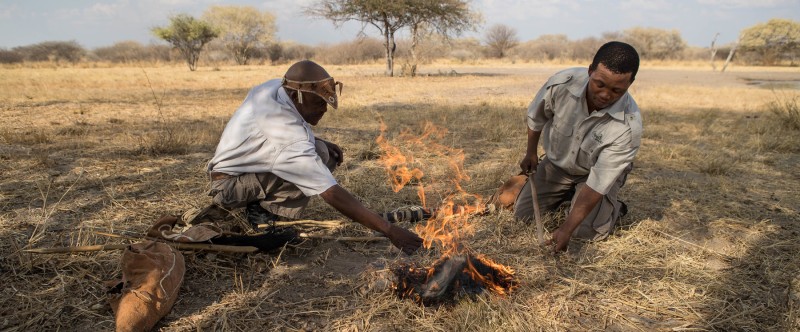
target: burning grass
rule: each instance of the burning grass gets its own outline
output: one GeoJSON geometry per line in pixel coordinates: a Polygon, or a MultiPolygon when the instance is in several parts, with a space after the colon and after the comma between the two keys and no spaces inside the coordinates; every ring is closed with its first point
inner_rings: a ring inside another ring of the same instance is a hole
{"type": "MultiPolygon", "coordinates": [[[[406,263],[420,273],[443,262],[448,247],[437,244],[406,259],[387,244],[313,240],[275,252],[243,256],[208,252],[186,252],[187,274],[177,304],[158,327],[164,331],[213,330],[426,330],[784,330],[800,330],[800,262],[797,257],[800,207],[797,132],[768,108],[776,93],[744,84],[739,78],[753,76],[797,77],[796,68],[779,71],[732,70],[721,76],[709,71],[643,67],[631,91],[642,108],[645,126],[642,149],[622,194],[631,209],[614,237],[598,243],[573,242],[567,254],[554,256],[536,245],[535,227],[517,223],[509,212],[473,215],[454,229],[473,228],[459,239],[473,253],[478,253],[513,270],[515,289],[504,297],[491,292],[459,297],[445,306],[422,306],[391,291],[361,291],[362,274],[373,262],[406,263]]],[[[0,329],[11,331],[50,330],[109,330],[114,326],[103,283],[119,276],[119,251],[39,257],[21,252],[21,248],[116,243],[124,241],[95,236],[93,230],[142,232],[164,213],[176,214],[207,202],[204,168],[225,122],[251,86],[268,77],[277,77],[286,67],[230,67],[191,73],[180,67],[146,68],[150,86],[139,68],[2,69],[0,88],[4,120],[0,126],[0,235],[0,329]],[[160,139],[162,124],[191,139],[165,146],[182,147],[179,152],[141,153],[151,145],[140,138],[160,139]],[[153,99],[153,90],[161,104],[159,111],[153,99]]],[[[469,67],[454,68],[460,73],[496,70],[498,75],[402,78],[380,78],[380,66],[329,67],[330,73],[347,84],[341,110],[329,112],[316,132],[345,148],[346,161],[336,172],[337,179],[375,211],[387,211],[407,205],[420,205],[419,185],[426,187],[425,205],[436,210],[450,197],[456,205],[476,206],[474,196],[452,196],[455,185],[448,181],[459,169],[471,180],[459,183],[464,192],[484,198],[515,172],[524,147],[524,111],[534,91],[556,67],[511,64],[506,68],[469,67]],[[413,155],[412,165],[425,173],[395,193],[387,177],[377,139],[382,119],[386,138],[413,155]],[[455,168],[443,158],[459,154],[424,151],[412,142],[398,144],[400,136],[423,137],[428,123],[446,130],[434,136],[443,148],[463,151],[463,166],[455,168]]],[[[305,227],[304,232],[336,236],[372,236],[362,228],[347,224],[336,228],[305,227]]],[[[315,198],[307,217],[323,220],[341,217],[315,198]]],[[[563,214],[548,215],[545,225],[551,231],[563,218],[563,214]]],[[[783,90],[788,101],[799,96],[797,90],[783,90]]]]}

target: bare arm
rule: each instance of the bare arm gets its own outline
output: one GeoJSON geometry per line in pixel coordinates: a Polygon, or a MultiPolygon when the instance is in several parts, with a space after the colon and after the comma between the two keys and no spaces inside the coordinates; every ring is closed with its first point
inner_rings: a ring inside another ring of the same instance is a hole
{"type": "Polygon", "coordinates": [[[382,218],[377,214],[363,206],[360,202],[347,191],[339,185],[334,185],[322,193],[320,195],[325,202],[332,206],[347,217],[371,229],[382,233],[391,240],[392,244],[407,254],[410,254],[417,250],[422,244],[422,239],[412,232],[390,223],[382,218]]]}
{"type": "Polygon", "coordinates": [[[538,165],[538,145],[541,131],[534,131],[528,127],[527,132],[527,141],[526,154],[520,163],[521,172],[523,173],[535,172],[538,165]]]}
{"type": "Polygon", "coordinates": [[[573,232],[600,201],[605,196],[597,192],[588,186],[583,186],[579,192],[575,204],[572,208],[565,221],[557,230],[553,232],[552,237],[546,244],[550,245],[554,245],[554,251],[564,251],[566,250],[573,232]]]}

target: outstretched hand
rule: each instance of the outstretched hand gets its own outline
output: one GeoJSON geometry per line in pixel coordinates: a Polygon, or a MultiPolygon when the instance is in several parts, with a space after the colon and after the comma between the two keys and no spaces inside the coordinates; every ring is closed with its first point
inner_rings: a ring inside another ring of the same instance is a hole
{"type": "Polygon", "coordinates": [[[394,246],[401,250],[408,255],[413,254],[422,244],[422,240],[419,236],[412,232],[404,228],[391,224],[389,231],[385,234],[390,240],[394,246]]]}
{"type": "Polygon", "coordinates": [[[545,242],[545,246],[550,246],[553,248],[553,252],[561,252],[566,251],[570,240],[571,234],[565,231],[560,228],[558,228],[551,234],[551,238],[545,242]]]}

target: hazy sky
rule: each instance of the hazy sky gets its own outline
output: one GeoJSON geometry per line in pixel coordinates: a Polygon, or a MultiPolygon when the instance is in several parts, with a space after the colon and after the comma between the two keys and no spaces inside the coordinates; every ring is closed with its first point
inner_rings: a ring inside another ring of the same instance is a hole
{"type": "MultiPolygon", "coordinates": [[[[328,21],[308,18],[301,13],[303,8],[315,0],[276,0],[264,1],[244,0],[228,1],[206,0],[0,0],[0,47],[7,48],[47,41],[63,41],[74,40],[88,48],[108,46],[120,41],[133,40],[145,43],[158,41],[150,33],[150,28],[167,24],[169,16],[184,12],[198,17],[213,4],[248,5],[271,12],[277,16],[278,38],[284,41],[290,40],[306,44],[333,43],[353,39],[361,28],[361,24],[351,23],[337,29],[328,21]]],[[[708,46],[715,33],[721,33],[717,43],[722,44],[734,41],[742,29],[775,18],[784,18],[800,21],[800,0],[627,0],[617,1],[595,0],[472,0],[473,9],[482,13],[485,22],[481,29],[500,23],[515,28],[521,41],[534,39],[543,34],[565,34],[572,40],[587,37],[599,37],[603,32],[620,31],[635,26],[652,27],[678,31],[691,46],[708,46]]],[[[374,27],[368,26],[365,31],[370,36],[379,36],[374,27]]],[[[467,36],[480,38],[483,34],[480,30],[467,36]]]]}

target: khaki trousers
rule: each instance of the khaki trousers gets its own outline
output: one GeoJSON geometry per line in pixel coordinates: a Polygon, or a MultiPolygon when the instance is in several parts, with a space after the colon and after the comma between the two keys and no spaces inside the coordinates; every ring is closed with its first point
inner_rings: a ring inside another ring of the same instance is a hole
{"type": "MultiPolygon", "coordinates": [[[[585,184],[588,175],[580,176],[570,175],[552,163],[545,157],[539,164],[534,175],[534,182],[536,186],[540,210],[544,213],[554,211],[564,202],[571,201],[573,206],[578,194],[585,184]]],[[[619,191],[624,184],[628,175],[632,169],[632,165],[623,171],[610,190],[582,222],[573,234],[573,237],[591,240],[601,240],[607,238],[613,231],[615,225],[619,218],[621,204],[617,199],[619,191]]],[[[531,222],[534,212],[529,179],[520,192],[515,203],[515,217],[520,220],[531,222]]]]}
{"type": "MultiPolygon", "coordinates": [[[[306,196],[292,183],[285,181],[281,178],[271,173],[248,173],[238,176],[212,181],[209,194],[212,198],[213,203],[226,209],[232,209],[246,206],[249,202],[260,201],[260,205],[271,213],[291,219],[298,219],[311,199],[306,196]]],[[[336,159],[332,157],[327,145],[318,138],[315,143],[316,150],[325,165],[333,172],[336,166],[336,159]]]]}

